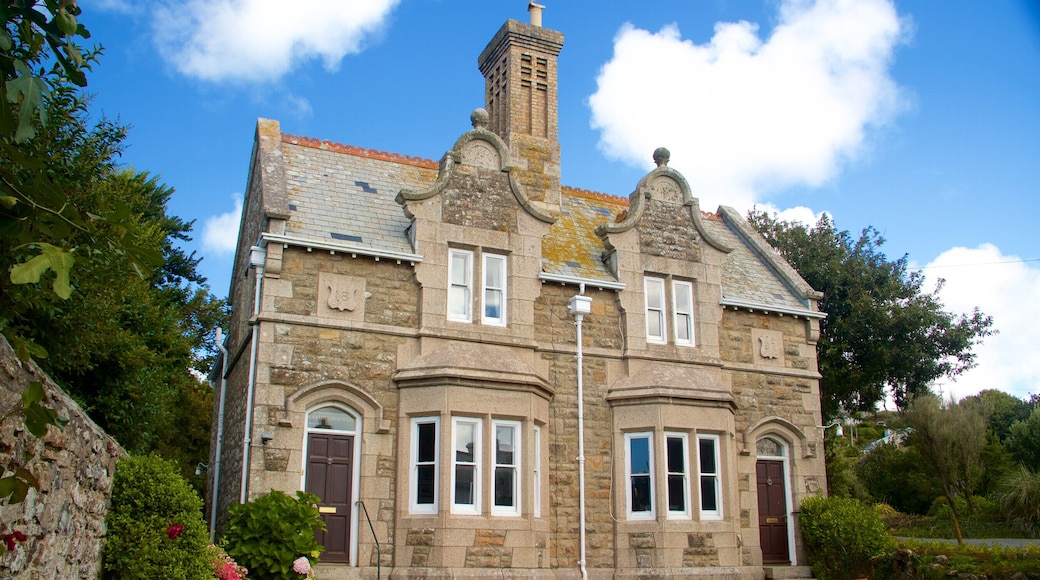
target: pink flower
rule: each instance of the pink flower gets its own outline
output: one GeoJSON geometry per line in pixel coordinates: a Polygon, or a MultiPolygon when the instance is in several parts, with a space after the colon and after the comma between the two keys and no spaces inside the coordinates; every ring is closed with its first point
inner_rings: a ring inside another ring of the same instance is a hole
{"type": "Polygon", "coordinates": [[[15,548],[15,541],[24,542],[27,540],[27,536],[21,531],[13,531],[13,532],[0,536],[0,540],[4,542],[8,551],[13,551],[15,548]]]}
{"type": "Polygon", "coordinates": [[[293,561],[293,571],[300,574],[309,574],[311,570],[310,561],[305,557],[302,556],[293,561]]]}
{"type": "Polygon", "coordinates": [[[183,525],[173,524],[168,527],[166,532],[168,536],[172,540],[176,540],[183,531],[183,525]]]}
{"type": "Polygon", "coordinates": [[[243,566],[239,565],[228,555],[223,550],[219,550],[216,560],[214,562],[214,574],[218,580],[246,580],[248,572],[243,566]]]}

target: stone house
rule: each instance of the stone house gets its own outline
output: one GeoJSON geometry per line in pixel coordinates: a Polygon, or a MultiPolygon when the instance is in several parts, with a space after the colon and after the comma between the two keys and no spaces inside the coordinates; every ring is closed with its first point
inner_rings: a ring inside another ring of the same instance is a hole
{"type": "Polygon", "coordinates": [[[215,412],[209,505],[219,523],[228,506],[274,489],[316,493],[327,527],[319,577],[335,578],[386,577],[689,577],[736,578],[791,577],[806,573],[796,514],[802,498],[826,490],[816,351],[819,297],[731,207],[703,213],[682,174],[670,167],[667,150],[653,152],[657,165],[623,198],[561,186],[557,115],[557,60],[564,36],[533,23],[505,22],[478,59],[486,84],[485,107],[439,162],[283,134],[275,120],[258,121],[230,296],[234,312],[217,375],[224,394],[215,412]]]}

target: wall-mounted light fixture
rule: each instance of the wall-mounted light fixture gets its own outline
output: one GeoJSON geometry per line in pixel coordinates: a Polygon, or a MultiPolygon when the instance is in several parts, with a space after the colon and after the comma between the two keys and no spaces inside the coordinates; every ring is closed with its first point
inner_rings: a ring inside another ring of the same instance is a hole
{"type": "Polygon", "coordinates": [[[840,421],[835,421],[831,423],[821,427],[825,430],[831,427],[838,426],[835,433],[838,438],[843,437],[844,434],[842,424],[840,421]]]}

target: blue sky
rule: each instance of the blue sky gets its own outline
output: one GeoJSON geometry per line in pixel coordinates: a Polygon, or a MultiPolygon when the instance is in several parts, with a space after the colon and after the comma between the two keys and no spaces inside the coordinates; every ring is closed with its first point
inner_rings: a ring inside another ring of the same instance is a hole
{"type": "MultiPolygon", "coordinates": [[[[651,151],[662,144],[672,150],[672,166],[685,174],[707,211],[723,204],[745,210],[754,204],[806,222],[830,212],[839,228],[857,232],[870,224],[883,234],[890,257],[906,255],[934,281],[943,276],[942,298],[951,312],[966,312],[976,305],[994,317],[999,334],[977,349],[980,367],[939,389],[960,396],[995,387],[1020,396],[1040,392],[1040,238],[1035,227],[1040,204],[1040,4],[1032,0],[892,0],[646,0],[639,2],[545,0],[544,25],[566,35],[559,61],[563,184],[624,196],[652,166],[651,151]]],[[[278,119],[284,132],[437,160],[469,126],[469,112],[483,104],[483,80],[476,66],[477,56],[507,17],[527,21],[525,0],[301,0],[278,3],[261,0],[82,0],[82,21],[106,52],[89,79],[94,111],[132,126],[123,162],[158,175],[176,190],[170,213],[196,221],[194,250],[204,257],[202,268],[216,294],[226,295],[239,208],[257,117],[278,119]]]]}

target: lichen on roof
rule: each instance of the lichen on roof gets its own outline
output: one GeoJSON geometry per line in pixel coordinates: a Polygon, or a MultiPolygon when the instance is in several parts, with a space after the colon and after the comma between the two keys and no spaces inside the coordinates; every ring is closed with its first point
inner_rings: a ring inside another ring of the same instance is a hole
{"type": "Polygon", "coordinates": [[[588,279],[613,280],[613,276],[607,271],[603,261],[604,244],[595,233],[595,228],[602,224],[615,221],[618,214],[627,209],[628,199],[570,187],[563,187],[561,199],[561,214],[542,243],[542,269],[547,273],[588,279]]]}

